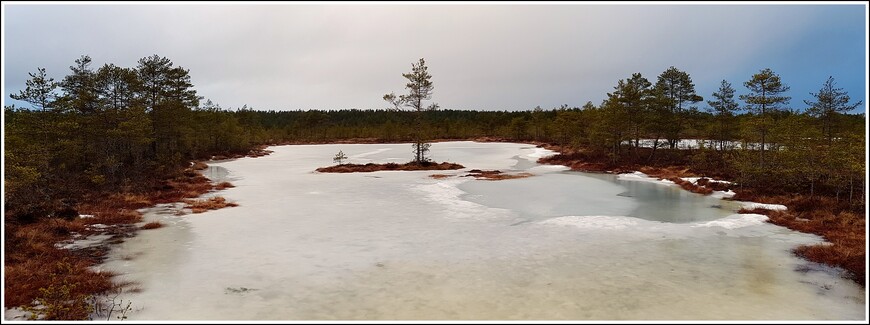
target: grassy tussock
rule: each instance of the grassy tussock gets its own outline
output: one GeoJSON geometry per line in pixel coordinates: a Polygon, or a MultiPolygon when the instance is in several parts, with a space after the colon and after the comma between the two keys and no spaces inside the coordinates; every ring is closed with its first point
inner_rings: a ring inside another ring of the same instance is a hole
{"type": "Polygon", "coordinates": [[[704,186],[700,186],[688,181],[682,179],[678,177],[667,178],[685,190],[696,193],[704,195],[708,195],[713,193],[713,189],[704,186]]]}
{"type": "Polygon", "coordinates": [[[10,264],[5,265],[6,288],[4,305],[8,307],[15,306],[28,306],[31,302],[37,301],[46,307],[42,312],[44,319],[52,320],[65,319],[86,319],[91,309],[90,297],[108,291],[114,287],[111,281],[113,274],[106,272],[95,272],[89,268],[92,264],[85,260],[75,258],[65,251],[58,250],[51,255],[28,259],[22,263],[10,264]]]}
{"type": "Polygon", "coordinates": [[[235,207],[239,205],[232,202],[227,202],[225,198],[221,197],[213,197],[205,200],[187,200],[183,201],[188,205],[184,207],[191,209],[192,213],[201,213],[205,212],[209,210],[215,210],[220,209],[226,207],[235,207]]]}
{"type": "Polygon", "coordinates": [[[164,226],[162,223],[158,222],[150,222],[146,224],[140,227],[140,228],[144,230],[155,229],[160,228],[164,226]]]}
{"type": "Polygon", "coordinates": [[[227,188],[231,188],[235,187],[234,185],[228,182],[221,182],[214,186],[214,189],[217,190],[223,190],[227,188]]]}
{"type": "Polygon", "coordinates": [[[387,171],[408,171],[431,170],[452,170],[466,168],[463,166],[458,164],[446,162],[438,163],[421,163],[409,162],[411,163],[399,164],[395,163],[377,164],[372,163],[364,164],[346,164],[317,168],[316,171],[324,173],[343,173],[364,172],[387,171]]]}
{"type": "Polygon", "coordinates": [[[498,170],[482,170],[474,169],[469,171],[469,174],[462,176],[465,177],[474,177],[479,180],[491,180],[489,181],[523,178],[530,177],[534,174],[524,172],[515,174],[506,174],[498,170]]]}
{"type": "Polygon", "coordinates": [[[156,191],[151,194],[151,201],[154,203],[169,203],[182,201],[183,199],[196,197],[208,192],[214,187],[207,178],[195,172],[192,174],[185,174],[163,182],[156,191]]]}
{"type": "Polygon", "coordinates": [[[192,166],[190,168],[193,170],[204,170],[208,168],[208,165],[205,163],[201,161],[194,161],[192,166]]]}

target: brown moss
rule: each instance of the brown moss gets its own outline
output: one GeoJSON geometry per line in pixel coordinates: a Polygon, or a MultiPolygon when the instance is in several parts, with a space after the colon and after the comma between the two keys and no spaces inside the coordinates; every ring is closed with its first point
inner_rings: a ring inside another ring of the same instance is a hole
{"type": "Polygon", "coordinates": [[[218,196],[203,200],[195,200],[189,199],[183,201],[188,205],[184,207],[191,209],[192,213],[200,213],[205,212],[209,210],[215,210],[220,209],[226,207],[235,207],[239,205],[231,202],[227,202],[225,198],[218,196]]]}
{"type": "Polygon", "coordinates": [[[470,172],[462,177],[474,177],[479,180],[492,180],[490,181],[513,179],[530,177],[534,174],[524,172],[515,174],[507,174],[502,172],[498,170],[484,170],[475,169],[468,171],[470,172]]]}
{"type": "Polygon", "coordinates": [[[150,222],[146,224],[140,227],[140,228],[144,230],[161,228],[161,227],[165,226],[162,223],[158,222],[150,222]]]}
{"type": "Polygon", "coordinates": [[[111,281],[112,273],[108,272],[95,272],[89,268],[92,264],[85,260],[75,258],[70,253],[63,250],[56,250],[52,254],[34,256],[20,263],[8,264],[5,267],[5,284],[4,305],[8,307],[17,306],[28,306],[35,300],[48,307],[43,312],[44,319],[50,320],[67,319],[85,319],[89,316],[88,309],[89,305],[88,296],[97,294],[110,290],[113,286],[111,281]]]}
{"type": "Polygon", "coordinates": [[[201,161],[194,161],[192,166],[190,168],[193,170],[204,170],[208,168],[208,165],[205,163],[201,161]]]}
{"type": "Polygon", "coordinates": [[[224,182],[219,183],[216,185],[214,187],[215,190],[222,190],[227,188],[231,188],[235,187],[234,185],[228,182],[224,181],[224,182]]]}
{"type": "Polygon", "coordinates": [[[706,195],[712,194],[713,190],[707,187],[703,186],[699,186],[689,181],[684,180],[678,177],[671,177],[667,179],[676,184],[685,190],[695,193],[706,195]]]}
{"type": "Polygon", "coordinates": [[[378,164],[372,163],[364,164],[346,164],[317,168],[315,171],[325,173],[344,173],[363,172],[386,171],[409,171],[432,170],[452,170],[466,168],[463,166],[458,164],[446,162],[438,163],[423,163],[409,162],[411,163],[400,164],[394,163],[378,164]]]}

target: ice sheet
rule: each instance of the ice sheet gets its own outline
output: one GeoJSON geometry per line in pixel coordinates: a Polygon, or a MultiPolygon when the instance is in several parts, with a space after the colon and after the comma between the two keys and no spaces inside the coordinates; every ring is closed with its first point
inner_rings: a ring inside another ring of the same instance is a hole
{"type": "Polygon", "coordinates": [[[469,169],[508,169],[520,166],[536,173],[534,177],[501,181],[482,181],[458,177],[436,180],[427,176],[436,173],[459,175],[464,171],[436,172],[314,173],[315,168],[330,165],[337,150],[377,162],[411,160],[410,144],[352,145],[304,145],[271,147],[273,155],[213,163],[210,167],[237,186],[218,193],[241,206],[177,217],[169,205],[147,211],[145,221],[161,221],[166,227],[145,231],[123,243],[101,268],[121,274],[117,279],[138,282],[143,291],[125,295],[133,304],[130,320],[698,320],[856,320],[865,318],[865,291],[832,270],[797,272],[809,264],[789,252],[798,245],[822,242],[817,236],[798,233],[745,215],[731,217],[739,207],[720,200],[653,183],[620,181],[615,175],[586,174],[519,163],[516,157],[534,155],[537,149],[526,144],[459,142],[433,143],[433,159],[461,163],[469,169]]]}

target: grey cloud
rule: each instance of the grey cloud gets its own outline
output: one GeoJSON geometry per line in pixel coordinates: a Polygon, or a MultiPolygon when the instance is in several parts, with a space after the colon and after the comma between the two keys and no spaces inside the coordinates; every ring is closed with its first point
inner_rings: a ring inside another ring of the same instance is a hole
{"type": "Polygon", "coordinates": [[[403,91],[405,73],[418,58],[425,57],[436,86],[433,98],[444,108],[487,109],[528,109],[537,105],[548,108],[565,103],[580,106],[587,101],[600,102],[618,80],[640,71],[650,80],[672,64],[692,75],[702,95],[708,95],[722,79],[739,70],[747,79],[754,70],[758,56],[771,47],[787,47],[799,39],[814,11],[804,6],[533,5],[416,5],[394,6],[370,5],[147,5],[122,5],[36,6],[6,6],[5,95],[22,88],[28,72],[42,65],[57,79],[67,73],[67,68],[80,54],[90,54],[97,66],[108,62],[132,67],[139,58],[153,54],[160,54],[189,69],[199,94],[226,107],[239,107],[245,104],[260,109],[296,109],[381,108],[386,106],[380,98],[384,93],[403,91]]]}

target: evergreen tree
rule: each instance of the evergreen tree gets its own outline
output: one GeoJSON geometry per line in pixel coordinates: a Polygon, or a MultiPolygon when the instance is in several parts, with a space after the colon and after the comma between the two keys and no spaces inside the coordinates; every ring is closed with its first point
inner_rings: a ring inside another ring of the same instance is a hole
{"type": "Polygon", "coordinates": [[[734,95],[735,91],[729,82],[722,80],[718,91],[711,94],[716,100],[707,101],[710,107],[709,111],[714,114],[717,123],[713,125],[713,137],[719,144],[719,150],[723,152],[726,148],[725,143],[732,139],[736,128],[734,116],[739,108],[738,104],[734,99],[734,95]]]}
{"type": "Polygon", "coordinates": [[[654,96],[651,88],[652,84],[639,73],[634,73],[630,79],[622,80],[619,81],[613,93],[608,93],[608,105],[604,106],[609,109],[611,117],[616,117],[625,118],[625,126],[627,129],[625,133],[629,135],[629,139],[634,141],[629,143],[632,147],[637,148],[642,134],[643,126],[648,116],[650,102],[654,96]],[[619,112],[616,111],[614,105],[618,106],[619,112]]]}
{"type": "Polygon", "coordinates": [[[689,105],[702,101],[702,97],[696,94],[694,85],[689,74],[672,66],[660,74],[656,83],[655,88],[662,99],[658,103],[665,106],[666,110],[658,113],[665,113],[668,121],[663,123],[664,131],[671,149],[675,149],[685,128],[686,110],[696,110],[689,105]]]}
{"type": "Polygon", "coordinates": [[[788,104],[790,97],[780,95],[791,88],[782,83],[780,77],[767,67],[751,77],[751,79],[743,84],[751,93],[744,95],[738,97],[746,102],[746,106],[753,115],[752,124],[751,128],[755,131],[760,141],[759,158],[759,165],[763,170],[765,167],[765,153],[768,134],[774,123],[773,113],[782,110],[784,105],[788,104]]]}
{"type": "Polygon", "coordinates": [[[347,157],[341,150],[334,156],[333,161],[340,165],[344,164],[342,162],[347,159],[347,157]]]}
{"type": "Polygon", "coordinates": [[[17,94],[10,94],[11,98],[27,102],[31,104],[33,108],[43,112],[50,110],[54,108],[54,103],[57,97],[55,91],[59,84],[47,76],[45,68],[38,68],[36,73],[28,73],[31,78],[25,82],[26,88],[17,94]]]}
{"type": "Polygon", "coordinates": [[[412,63],[412,72],[403,74],[403,77],[409,80],[405,87],[408,91],[408,95],[401,95],[397,97],[394,93],[384,95],[383,99],[392,105],[395,110],[399,110],[403,107],[409,108],[416,112],[415,119],[417,127],[415,131],[413,147],[414,157],[414,162],[419,163],[425,163],[430,160],[426,156],[431,144],[426,142],[424,133],[422,115],[424,111],[435,111],[439,107],[437,103],[433,103],[428,106],[424,106],[423,101],[431,99],[431,95],[434,88],[423,57],[415,64],[412,63]]]}
{"type": "Polygon", "coordinates": [[[818,118],[822,125],[823,132],[828,141],[828,145],[832,143],[838,131],[837,122],[840,114],[847,112],[861,105],[861,101],[849,105],[850,98],[846,92],[841,88],[835,88],[834,78],[830,75],[818,93],[811,93],[816,99],[816,101],[805,100],[804,102],[809,106],[807,113],[818,118]]]}

